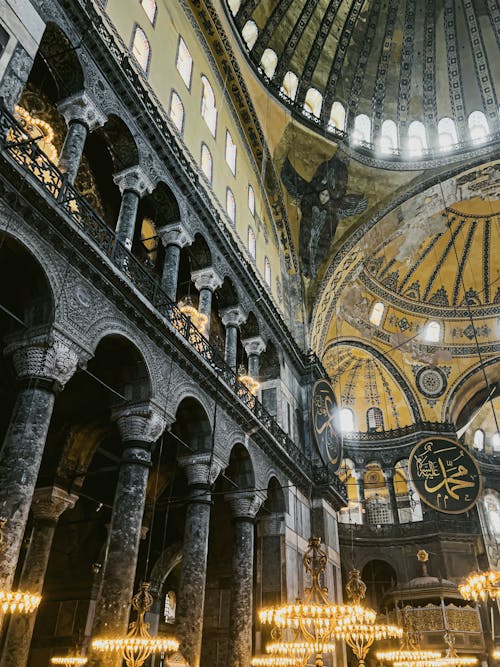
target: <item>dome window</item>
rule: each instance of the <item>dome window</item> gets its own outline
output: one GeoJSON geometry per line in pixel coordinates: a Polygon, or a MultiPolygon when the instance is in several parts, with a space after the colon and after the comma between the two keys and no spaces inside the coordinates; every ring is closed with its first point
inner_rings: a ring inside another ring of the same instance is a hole
{"type": "Polygon", "coordinates": [[[376,302],[373,307],[369,319],[370,323],[377,327],[380,326],[384,313],[385,308],[383,302],[376,302]]]}
{"type": "Polygon", "coordinates": [[[370,407],[367,412],[367,426],[368,432],[375,432],[384,430],[383,414],[379,407],[370,407]]]}
{"type": "Polygon", "coordinates": [[[285,76],[282,83],[281,92],[285,94],[291,101],[295,100],[295,98],[298,86],[298,78],[292,71],[288,71],[285,76]]]}
{"type": "Polygon", "coordinates": [[[336,101],[332,104],[328,126],[328,130],[336,129],[344,132],[345,127],[345,123],[346,115],[344,106],[340,102],[336,101]]]}
{"type": "Polygon", "coordinates": [[[380,150],[382,153],[389,154],[398,149],[398,135],[396,123],[392,120],[385,120],[382,125],[380,138],[379,143],[380,150]]]}
{"type": "Polygon", "coordinates": [[[254,21],[248,20],[242,30],[242,36],[246,44],[248,49],[251,50],[256,42],[258,35],[258,30],[257,26],[254,21]]]}
{"type": "Polygon", "coordinates": [[[226,209],[228,216],[233,224],[234,227],[236,218],[236,204],[233,192],[230,188],[226,188],[226,209]]]}
{"type": "Polygon", "coordinates": [[[458,142],[457,133],[455,123],[451,118],[445,117],[440,120],[438,124],[438,138],[439,146],[442,151],[446,151],[452,149],[458,142]]]}
{"type": "Polygon", "coordinates": [[[273,78],[277,65],[278,59],[277,55],[272,49],[266,48],[263,53],[261,59],[260,64],[264,72],[269,79],[273,78]]]}
{"type": "Polygon", "coordinates": [[[184,122],[184,107],[181,99],[178,94],[174,91],[172,91],[170,103],[170,117],[173,123],[180,134],[184,133],[183,132],[184,122]]]}
{"type": "Polygon", "coordinates": [[[318,90],[314,88],[310,88],[307,92],[304,103],[304,110],[305,112],[318,118],[320,117],[323,99],[322,95],[318,90]]]}
{"type": "Polygon", "coordinates": [[[480,429],[477,429],[474,433],[473,441],[473,445],[477,450],[482,451],[484,448],[484,442],[485,438],[484,431],[480,429]]]}
{"type": "Polygon", "coordinates": [[[365,114],[359,114],[355,119],[354,126],[354,130],[352,135],[352,139],[354,144],[371,143],[371,121],[369,117],[365,114]]]}
{"type": "Polygon", "coordinates": [[[494,452],[500,452],[500,433],[498,432],[497,432],[492,436],[491,441],[491,445],[494,452]]]}
{"type": "Polygon", "coordinates": [[[354,414],[352,410],[348,408],[342,408],[339,413],[340,419],[340,427],[343,432],[353,432],[355,429],[354,418],[354,414]]]}
{"type": "Polygon", "coordinates": [[[208,147],[205,143],[202,143],[201,150],[201,158],[200,162],[203,173],[210,183],[212,183],[213,173],[213,162],[211,153],[208,147]]]}
{"type": "Polygon", "coordinates": [[[411,154],[418,156],[420,156],[428,147],[425,127],[421,121],[414,121],[409,125],[408,134],[408,148],[411,154]]]}
{"type": "Polygon", "coordinates": [[[440,324],[436,321],[431,321],[426,324],[424,335],[425,340],[432,343],[439,342],[441,334],[441,328],[440,324]]]}
{"type": "Polygon", "coordinates": [[[241,0],[227,0],[227,3],[233,16],[235,16],[239,10],[241,2],[241,0]]]}
{"type": "Polygon", "coordinates": [[[215,97],[211,84],[205,76],[201,76],[202,84],[202,93],[201,114],[205,121],[213,137],[215,138],[217,122],[217,111],[215,97]]]}
{"type": "Polygon", "coordinates": [[[480,111],[474,111],[469,115],[468,122],[470,137],[473,143],[481,143],[486,140],[489,134],[489,126],[485,114],[480,111]]]}
{"type": "Polygon", "coordinates": [[[149,42],[145,33],[140,26],[136,25],[132,42],[132,53],[138,63],[144,72],[148,70],[151,52],[149,42]]]}
{"type": "Polygon", "coordinates": [[[256,258],[256,237],[252,227],[248,226],[248,250],[251,257],[255,260],[256,258]]]}
{"type": "Polygon", "coordinates": [[[178,49],[177,54],[176,67],[187,88],[190,89],[193,63],[192,57],[184,41],[181,36],[179,36],[178,49]]]}

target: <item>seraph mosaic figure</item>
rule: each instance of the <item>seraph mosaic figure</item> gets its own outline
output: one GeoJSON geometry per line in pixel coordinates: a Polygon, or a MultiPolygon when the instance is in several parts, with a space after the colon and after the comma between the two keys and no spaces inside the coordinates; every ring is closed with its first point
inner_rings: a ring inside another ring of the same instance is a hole
{"type": "Polygon", "coordinates": [[[348,217],[362,213],[366,209],[367,201],[362,194],[347,194],[348,178],[348,170],[346,162],[335,156],[319,165],[311,181],[307,181],[298,174],[287,157],[282,167],[281,178],[290,195],[296,199],[301,211],[301,219],[299,241],[299,252],[302,264],[302,272],[306,276],[314,279],[318,267],[326,258],[334,238],[339,220],[348,217]]]}

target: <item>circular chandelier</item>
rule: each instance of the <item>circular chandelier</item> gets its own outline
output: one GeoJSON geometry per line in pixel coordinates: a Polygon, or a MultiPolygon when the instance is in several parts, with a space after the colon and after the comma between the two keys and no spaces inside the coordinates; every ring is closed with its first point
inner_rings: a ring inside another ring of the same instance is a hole
{"type": "Polygon", "coordinates": [[[238,369],[238,381],[246,387],[253,396],[256,396],[260,387],[260,383],[254,378],[248,374],[242,363],[238,369]]]}
{"type": "MultiPolygon", "coordinates": [[[[4,614],[27,614],[31,613],[37,609],[41,601],[41,596],[37,594],[26,591],[13,591],[0,589],[0,611],[4,614]]],[[[8,520],[4,517],[0,517],[0,556],[5,547],[5,539],[4,530],[8,520]]]]}
{"type": "Polygon", "coordinates": [[[296,663],[295,660],[289,657],[283,657],[271,655],[264,655],[262,656],[257,656],[253,657],[251,663],[251,667],[295,667],[296,663]]]}
{"type": "Polygon", "coordinates": [[[455,648],[455,642],[454,638],[451,634],[447,633],[445,635],[445,640],[448,644],[448,648],[445,656],[432,659],[432,658],[421,660],[410,660],[394,661],[394,667],[471,667],[478,664],[478,660],[476,657],[463,655],[458,655],[455,648]]]}
{"type": "Polygon", "coordinates": [[[176,639],[167,637],[152,637],[149,633],[149,624],[144,621],[145,614],[150,610],[153,604],[153,598],[149,591],[150,583],[143,582],[138,593],[132,599],[132,607],[137,611],[137,619],[129,625],[130,629],[127,635],[123,637],[97,638],[92,643],[92,648],[97,651],[105,653],[121,653],[128,667],[141,667],[152,654],[157,653],[173,654],[179,649],[179,643],[176,639]]]}
{"type": "Polygon", "coordinates": [[[53,657],[50,661],[52,665],[63,665],[66,667],[71,667],[79,665],[86,665],[88,661],[88,658],[83,656],[73,656],[69,655],[67,656],[53,657]]]}
{"type": "Polygon", "coordinates": [[[464,583],[459,586],[459,591],[464,599],[477,601],[479,600],[486,601],[488,598],[492,600],[500,600],[500,570],[490,570],[486,572],[475,572],[470,574],[467,578],[464,583]]]}
{"type": "MultiPolygon", "coordinates": [[[[436,659],[441,657],[440,651],[425,650],[421,649],[420,642],[420,635],[411,625],[410,617],[407,608],[402,610],[403,634],[399,649],[379,651],[376,654],[377,659],[386,662],[392,662],[423,661],[436,659]]],[[[419,555],[419,560],[423,559],[419,555]]]]}
{"type": "Polygon", "coordinates": [[[178,307],[181,312],[189,319],[190,319],[193,325],[201,334],[205,333],[207,322],[208,324],[208,317],[195,308],[193,304],[190,296],[186,297],[188,298],[182,300],[178,303],[178,307]]]}

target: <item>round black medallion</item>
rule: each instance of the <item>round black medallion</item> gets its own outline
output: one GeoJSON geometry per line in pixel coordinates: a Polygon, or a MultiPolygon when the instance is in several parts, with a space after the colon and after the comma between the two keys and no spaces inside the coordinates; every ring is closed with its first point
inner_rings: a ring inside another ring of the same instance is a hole
{"type": "Polygon", "coordinates": [[[446,391],[447,385],[447,380],[446,375],[440,368],[424,367],[419,369],[416,375],[416,382],[418,390],[427,398],[438,398],[446,391]]]}
{"type": "Polygon", "coordinates": [[[312,404],[312,426],[316,443],[323,462],[335,472],[340,466],[342,458],[342,441],[338,421],[339,419],[336,400],[330,382],[324,379],[316,381],[313,389],[312,404]]]}

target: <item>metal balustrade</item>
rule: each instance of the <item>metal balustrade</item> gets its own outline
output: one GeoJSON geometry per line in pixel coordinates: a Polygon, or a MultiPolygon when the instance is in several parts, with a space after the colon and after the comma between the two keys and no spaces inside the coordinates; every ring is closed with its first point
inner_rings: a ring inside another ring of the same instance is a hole
{"type": "Polygon", "coordinates": [[[0,98],[0,149],[2,153],[7,153],[18,166],[27,172],[59,209],[69,216],[85,236],[94,243],[110,261],[159,312],[165,320],[209,365],[217,376],[253,414],[278,443],[283,450],[308,477],[314,480],[318,474],[320,483],[328,482],[342,499],[347,501],[346,487],[337,476],[324,469],[319,473],[304,453],[281,428],[274,418],[238,379],[236,374],[219,353],[170,299],[160,286],[160,279],[138,260],[117,238],[115,233],[94,210],[76,188],[68,183],[65,176],[38,146],[35,139],[29,137],[21,125],[5,107],[0,98]]]}

